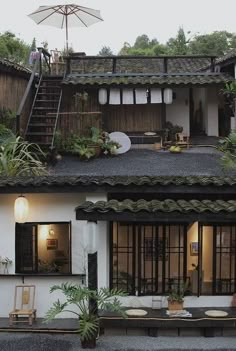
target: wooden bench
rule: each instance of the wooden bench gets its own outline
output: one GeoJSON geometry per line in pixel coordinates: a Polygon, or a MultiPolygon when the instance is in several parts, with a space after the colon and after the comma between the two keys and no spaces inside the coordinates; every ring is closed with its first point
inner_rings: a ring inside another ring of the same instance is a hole
{"type": "Polygon", "coordinates": [[[186,308],[192,315],[192,317],[169,317],[166,313],[166,309],[157,310],[153,310],[150,308],[141,308],[144,309],[148,312],[146,316],[142,317],[133,317],[123,318],[110,312],[101,312],[100,310],[99,316],[100,328],[105,330],[107,328],[111,329],[112,328],[125,329],[134,328],[147,329],[148,335],[151,336],[158,336],[158,329],[172,330],[174,329],[178,330],[178,335],[181,335],[180,329],[192,328],[201,329],[205,337],[212,337],[216,335],[216,331],[220,328],[235,328],[235,336],[236,334],[236,308],[186,308]],[[205,316],[205,311],[210,310],[218,310],[216,309],[228,312],[228,317],[214,318],[205,316]]]}

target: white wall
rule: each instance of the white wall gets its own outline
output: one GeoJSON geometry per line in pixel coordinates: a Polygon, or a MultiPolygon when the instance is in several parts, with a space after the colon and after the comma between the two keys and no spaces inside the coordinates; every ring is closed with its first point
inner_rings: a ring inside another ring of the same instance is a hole
{"type": "Polygon", "coordinates": [[[217,91],[218,91],[216,87],[208,87],[207,90],[206,108],[207,112],[206,117],[206,124],[205,126],[207,135],[210,136],[219,136],[218,116],[218,102],[217,91]]]}
{"type": "MultiPolygon", "coordinates": [[[[97,255],[98,265],[98,288],[104,287],[108,287],[109,285],[109,245],[108,230],[108,226],[107,222],[103,221],[98,221],[97,224],[97,238],[96,242],[97,248],[98,257],[97,255]]],[[[104,194],[87,194],[86,197],[86,201],[90,201],[94,202],[99,201],[106,201],[108,197],[104,194]]]]}
{"type": "Polygon", "coordinates": [[[183,133],[184,133],[189,136],[190,134],[190,127],[189,106],[189,89],[187,88],[177,88],[172,90],[174,91],[172,92],[176,93],[176,99],[174,99],[172,104],[170,104],[166,105],[166,121],[170,122],[174,125],[178,125],[183,127],[183,133]]]}
{"type": "MultiPolygon", "coordinates": [[[[72,274],[79,274],[84,273],[84,269],[86,264],[86,254],[83,247],[83,232],[86,221],[76,221],[75,209],[80,203],[85,201],[85,195],[81,194],[27,194],[26,196],[29,201],[30,210],[29,215],[28,222],[49,222],[72,221],[72,274]]],[[[9,267],[9,274],[15,274],[15,226],[13,209],[15,200],[19,194],[10,195],[0,194],[0,256],[6,256],[13,260],[13,264],[9,267]]],[[[59,284],[64,281],[71,281],[81,283],[81,278],[77,277],[54,277],[29,277],[25,279],[25,284],[36,284],[36,305],[38,317],[42,317],[51,305],[52,301],[55,301],[57,297],[55,293],[50,296],[49,290],[52,285],[59,284]]],[[[0,317],[7,316],[13,307],[14,291],[14,286],[22,283],[21,277],[9,277],[5,276],[0,278],[1,283],[0,296],[1,304],[0,313],[0,317]]],[[[99,230],[98,250],[99,264],[104,268],[100,278],[103,287],[106,282],[103,275],[107,261],[107,256],[104,252],[104,242],[106,247],[106,230],[104,230],[104,223],[101,223],[101,230],[99,230]]],[[[94,202],[102,198],[99,194],[94,197],[94,202]]],[[[0,272],[3,273],[3,266],[0,272]]]]}

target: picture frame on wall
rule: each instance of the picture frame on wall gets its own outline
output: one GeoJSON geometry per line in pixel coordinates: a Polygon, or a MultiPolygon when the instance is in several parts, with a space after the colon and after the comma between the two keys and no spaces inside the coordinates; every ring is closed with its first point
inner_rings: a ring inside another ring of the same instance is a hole
{"type": "Polygon", "coordinates": [[[56,250],[58,247],[58,240],[56,239],[47,239],[46,242],[47,250],[56,250]]]}
{"type": "Polygon", "coordinates": [[[197,256],[199,252],[199,247],[198,242],[191,242],[190,245],[190,255],[193,256],[197,256]]]}

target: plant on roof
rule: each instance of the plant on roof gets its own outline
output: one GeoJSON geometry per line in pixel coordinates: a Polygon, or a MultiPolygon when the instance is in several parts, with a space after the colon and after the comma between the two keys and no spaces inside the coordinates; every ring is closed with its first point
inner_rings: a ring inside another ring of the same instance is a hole
{"type": "Polygon", "coordinates": [[[47,175],[48,173],[45,166],[41,160],[43,158],[45,158],[45,155],[38,145],[26,142],[19,137],[11,139],[0,146],[0,176],[31,176],[47,175]]]}
{"type": "Polygon", "coordinates": [[[118,296],[125,296],[126,294],[120,290],[114,289],[110,290],[106,288],[102,288],[98,290],[92,290],[86,287],[82,287],[78,285],[69,283],[63,283],[60,285],[55,285],[51,287],[50,292],[60,291],[64,296],[64,300],[63,302],[58,299],[49,310],[46,314],[45,319],[45,323],[55,318],[59,314],[63,312],[70,312],[77,316],[79,320],[79,327],[78,329],[80,336],[82,347],[94,348],[96,345],[96,338],[98,334],[99,326],[99,319],[97,311],[102,310],[112,311],[120,314],[125,318],[125,313],[122,308],[121,303],[118,299],[118,296]]]}
{"type": "Polygon", "coordinates": [[[228,137],[224,137],[226,138],[220,140],[219,143],[218,149],[224,154],[221,158],[221,164],[226,168],[235,168],[236,166],[236,130],[230,133],[228,137]]]}
{"type": "Polygon", "coordinates": [[[236,82],[234,81],[232,82],[226,83],[223,89],[220,90],[221,94],[223,94],[225,98],[226,105],[228,105],[232,113],[232,116],[235,116],[235,112],[236,96],[236,82]]]}

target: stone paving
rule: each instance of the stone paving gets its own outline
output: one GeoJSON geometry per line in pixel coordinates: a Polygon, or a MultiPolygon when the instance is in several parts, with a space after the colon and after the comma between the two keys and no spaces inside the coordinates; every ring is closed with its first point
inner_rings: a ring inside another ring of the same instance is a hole
{"type": "MultiPolygon", "coordinates": [[[[193,337],[160,337],[156,338],[140,336],[102,336],[97,342],[97,351],[186,351],[190,350],[195,351],[206,351],[210,350],[221,351],[236,351],[236,337],[217,337],[213,338],[193,337]]],[[[19,333],[0,333],[0,351],[7,351],[77,351],[82,350],[79,337],[78,335],[58,334],[43,334],[33,333],[29,334],[19,333]]]]}

